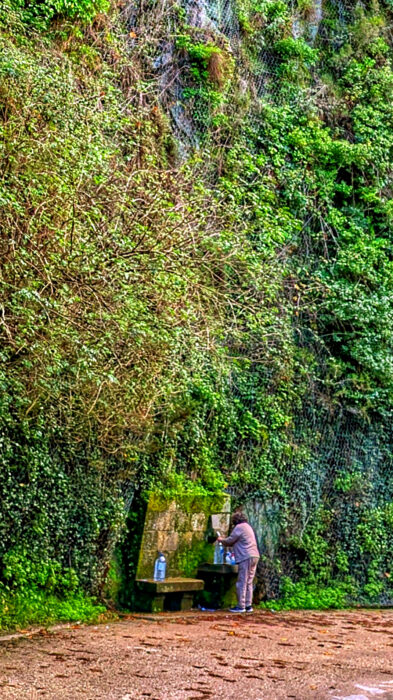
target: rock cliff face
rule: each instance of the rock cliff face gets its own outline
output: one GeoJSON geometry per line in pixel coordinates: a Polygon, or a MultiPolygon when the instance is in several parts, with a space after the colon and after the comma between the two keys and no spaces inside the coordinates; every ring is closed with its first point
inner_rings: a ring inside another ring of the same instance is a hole
{"type": "Polygon", "coordinates": [[[350,29],[364,11],[362,4],[343,2],[324,3],[320,0],[290,4],[283,2],[262,2],[230,0],[220,1],[196,0],[179,3],[154,3],[148,7],[135,1],[127,6],[126,13],[130,27],[138,30],[131,52],[149,45],[149,72],[158,78],[157,96],[170,117],[179,148],[186,157],[189,153],[188,145],[194,147],[200,144],[200,132],[206,131],[206,113],[228,100],[229,94],[213,95],[214,90],[205,90],[204,100],[197,100],[201,90],[200,79],[204,70],[214,72],[212,57],[221,55],[221,69],[224,73],[210,79],[210,88],[223,88],[227,77],[229,92],[248,99],[248,118],[254,113],[256,119],[262,104],[274,100],[282,86],[284,76],[289,74],[305,87],[308,98],[322,88],[323,76],[332,51],[340,51],[344,45],[349,47],[354,40],[350,29]],[[223,70],[227,62],[227,75],[223,70]]]}
{"type": "MultiPolygon", "coordinates": [[[[364,97],[350,87],[352,72],[375,71],[372,82],[391,70],[391,50],[388,42],[383,58],[365,48],[368,40],[381,47],[386,38],[386,8],[369,8],[357,3],[311,1],[306,3],[184,1],[169,21],[155,24],[159,31],[150,45],[158,98],[169,119],[181,163],[197,153],[211,161],[204,174],[216,187],[228,177],[227,151],[241,162],[236,185],[250,193],[250,209],[238,207],[246,229],[261,203],[274,194],[277,210],[283,203],[297,220],[301,235],[292,239],[282,260],[295,306],[294,342],[320,366],[316,373],[326,382],[325,370],[335,355],[356,373],[365,357],[346,342],[360,331],[358,314],[347,316],[336,293],[342,281],[333,282],[335,299],[323,324],[325,337],[314,335],[321,318],[315,304],[324,284],[329,287],[345,246],[336,226],[339,217],[347,218],[344,228],[353,226],[352,215],[363,210],[358,157],[366,145],[365,123],[360,115],[364,97]],[[319,291],[310,305],[309,280],[294,271],[294,265],[315,270],[319,291]],[[329,170],[330,194],[317,194],[329,170]],[[330,156],[318,139],[332,139],[330,156]],[[276,129],[265,128],[264,120],[276,120],[276,129]],[[308,125],[318,124],[316,142],[308,125]],[[301,311],[302,300],[308,296],[308,312],[301,311]],[[269,184],[262,194],[260,189],[260,178],[269,184]],[[295,116],[289,127],[286,115],[292,111],[295,116]],[[307,172],[314,168],[313,185],[307,172]],[[254,163],[247,175],[250,157],[254,163]],[[337,323],[347,330],[337,332],[337,323]],[[314,151],[311,161],[305,154],[314,151]]],[[[373,594],[389,600],[385,585],[390,576],[385,556],[389,548],[391,476],[390,430],[378,410],[366,419],[354,395],[342,403],[332,388],[319,392],[313,378],[311,394],[304,393],[291,420],[294,432],[286,448],[288,456],[274,454],[274,427],[264,446],[249,436],[236,444],[237,454],[228,458],[240,471],[237,479],[230,478],[232,492],[243,502],[260,539],[263,554],[260,594],[278,595],[283,573],[297,580],[305,575],[310,586],[339,580],[337,601],[345,590],[356,596],[373,594]],[[260,492],[250,476],[265,459],[271,464],[275,480],[281,481],[280,494],[265,485],[260,492]],[[387,539],[373,552],[363,538],[375,530],[378,518],[387,539]]],[[[135,4],[134,21],[146,41],[154,12],[164,13],[161,3],[146,10],[135,4]]],[[[269,398],[257,391],[252,399],[242,396],[243,410],[267,415],[262,406],[269,398]]],[[[349,279],[362,286],[361,274],[350,270],[339,296],[351,293],[349,279]]],[[[391,362],[383,349],[380,361],[384,385],[391,362]]],[[[368,209],[357,246],[371,223],[368,209]]],[[[173,11],[173,5],[164,5],[167,19],[173,11]]],[[[382,104],[371,98],[377,116],[382,104]]],[[[266,222],[253,228],[260,236],[266,222]]],[[[390,179],[390,164],[385,175],[390,179]]]]}
{"type": "Polygon", "coordinates": [[[169,502],[180,493],[208,497],[227,488],[236,504],[243,504],[259,536],[262,553],[259,593],[266,598],[284,596],[284,604],[343,605],[347,598],[380,604],[392,600],[393,500],[393,273],[392,269],[393,85],[390,5],[321,1],[250,0],[136,1],[108,6],[105,0],[65,3],[4,1],[0,8],[0,121],[2,153],[0,267],[0,439],[0,562],[4,610],[29,609],[18,601],[31,596],[45,607],[46,595],[74,595],[78,587],[99,593],[127,514],[131,533],[146,490],[159,490],[169,502]]]}

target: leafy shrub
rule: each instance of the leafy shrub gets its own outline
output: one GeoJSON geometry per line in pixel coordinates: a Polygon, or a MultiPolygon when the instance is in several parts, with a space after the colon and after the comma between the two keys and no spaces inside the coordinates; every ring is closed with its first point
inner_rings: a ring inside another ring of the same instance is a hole
{"type": "Polygon", "coordinates": [[[28,590],[11,594],[5,591],[0,586],[0,629],[24,628],[29,625],[42,624],[48,625],[57,622],[73,621],[78,622],[90,622],[97,621],[106,609],[102,604],[98,604],[94,598],[86,596],[82,591],[62,597],[52,595],[40,590],[28,590]]]}
{"type": "Polygon", "coordinates": [[[24,23],[33,25],[39,29],[43,29],[49,25],[51,21],[57,18],[61,18],[76,19],[86,23],[90,21],[100,12],[106,12],[110,5],[109,0],[8,0],[11,11],[16,11],[20,16],[24,23]]]}
{"type": "Polygon", "coordinates": [[[234,65],[232,57],[220,47],[211,43],[194,43],[190,35],[179,35],[176,40],[176,48],[186,51],[191,64],[191,74],[196,82],[210,83],[218,88],[222,89],[233,73],[234,65]]]}
{"type": "Polygon", "coordinates": [[[62,567],[58,562],[51,560],[46,561],[38,558],[34,561],[30,558],[25,550],[19,548],[7,552],[3,559],[3,569],[0,574],[0,628],[21,627],[31,624],[48,624],[58,621],[77,620],[87,622],[95,620],[105,611],[105,607],[98,604],[94,598],[86,596],[81,589],[75,571],[62,567]]]}
{"type": "Polygon", "coordinates": [[[350,597],[354,595],[354,589],[352,585],[341,583],[325,587],[314,584],[308,584],[304,582],[295,583],[285,576],[281,583],[281,597],[277,600],[271,600],[261,604],[261,608],[273,610],[308,609],[340,609],[348,607],[350,597]]]}

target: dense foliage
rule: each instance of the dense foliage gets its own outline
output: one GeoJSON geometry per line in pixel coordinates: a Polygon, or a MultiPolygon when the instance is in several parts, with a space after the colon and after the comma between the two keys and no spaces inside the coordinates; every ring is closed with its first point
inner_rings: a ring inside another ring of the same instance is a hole
{"type": "Polygon", "coordinates": [[[314,592],[325,586],[325,599],[341,605],[347,596],[367,603],[391,600],[390,565],[393,552],[393,490],[392,427],[393,390],[392,143],[393,75],[388,30],[390,7],[347,7],[344,18],[329,7],[314,44],[312,6],[300,5],[295,14],[301,36],[293,38],[294,17],[285,1],[235,2],[221,27],[217,17],[206,26],[190,19],[188,4],[114,7],[87,2],[9,2],[1,4],[0,95],[1,166],[0,281],[0,503],[0,592],[10,624],[49,596],[82,618],[80,590],[97,595],[105,579],[113,546],[122,532],[130,493],[153,487],[166,491],[216,492],[226,486],[252,513],[263,545],[262,590],[269,598],[282,592],[285,601],[320,599],[314,592]],[[263,519],[256,519],[257,504],[263,504],[263,519]]]}

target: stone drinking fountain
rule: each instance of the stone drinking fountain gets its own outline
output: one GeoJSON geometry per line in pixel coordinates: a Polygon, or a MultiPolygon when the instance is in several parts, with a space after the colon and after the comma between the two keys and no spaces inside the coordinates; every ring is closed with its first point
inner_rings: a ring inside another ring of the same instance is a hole
{"type": "Polygon", "coordinates": [[[233,585],[237,568],[224,563],[213,564],[215,531],[226,537],[229,529],[231,508],[230,496],[226,494],[215,496],[200,496],[180,495],[175,499],[169,501],[154,493],[150,495],[146,513],[136,576],[136,585],[140,604],[137,608],[155,612],[166,610],[189,610],[194,604],[198,604],[203,608],[219,608],[222,602],[231,604],[234,599],[233,585]],[[157,553],[163,553],[166,561],[166,577],[162,580],[155,580],[153,574],[157,553]]]}

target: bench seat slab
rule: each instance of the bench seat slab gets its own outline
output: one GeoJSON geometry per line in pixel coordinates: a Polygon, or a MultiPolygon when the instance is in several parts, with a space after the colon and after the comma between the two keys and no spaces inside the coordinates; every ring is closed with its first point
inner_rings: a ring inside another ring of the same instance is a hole
{"type": "Polygon", "coordinates": [[[147,592],[152,594],[163,595],[168,593],[185,592],[183,593],[203,590],[204,586],[204,581],[200,579],[185,578],[179,577],[167,578],[162,581],[156,581],[153,579],[136,579],[137,584],[147,592]]]}

